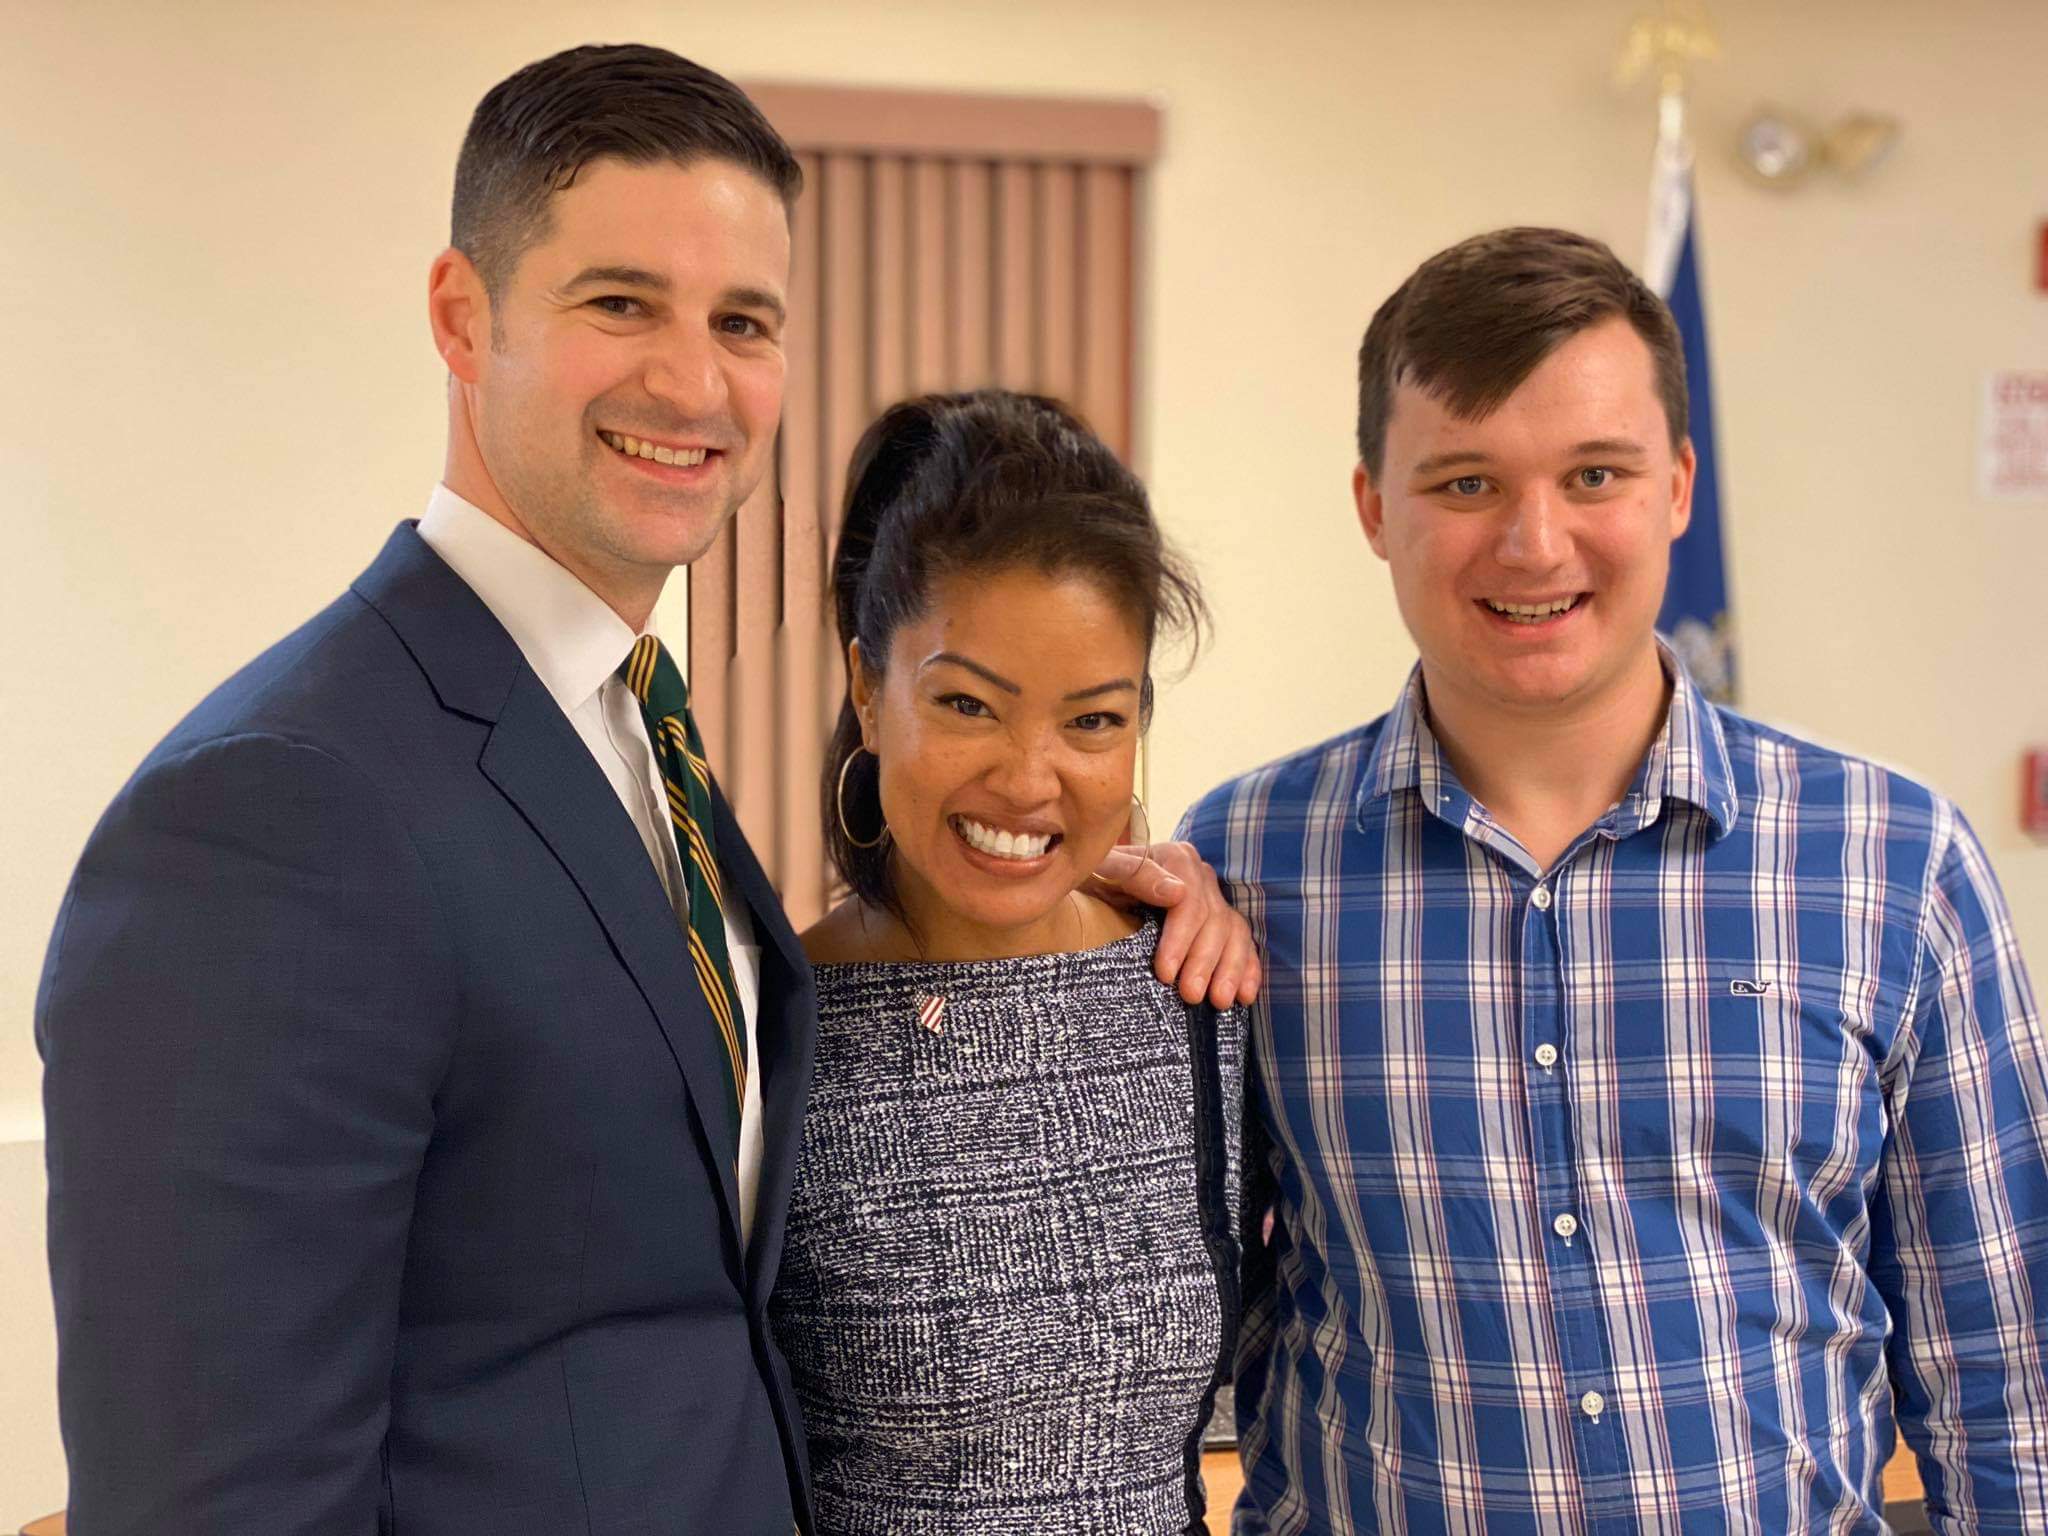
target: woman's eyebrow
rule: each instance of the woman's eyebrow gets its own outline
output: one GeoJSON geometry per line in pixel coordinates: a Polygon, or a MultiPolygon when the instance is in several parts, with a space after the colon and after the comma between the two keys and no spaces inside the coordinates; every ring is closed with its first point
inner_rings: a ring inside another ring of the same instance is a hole
{"type": "Polygon", "coordinates": [[[1013,695],[1021,694],[1022,689],[1020,685],[1007,679],[967,657],[955,652],[942,651],[929,656],[920,666],[920,671],[941,663],[951,663],[974,673],[1000,689],[1013,695]]]}
{"type": "Polygon", "coordinates": [[[1072,701],[1085,699],[1109,693],[1123,691],[1138,692],[1136,683],[1128,678],[1118,678],[1081,690],[1071,692],[1063,696],[1063,701],[1072,701]]]}

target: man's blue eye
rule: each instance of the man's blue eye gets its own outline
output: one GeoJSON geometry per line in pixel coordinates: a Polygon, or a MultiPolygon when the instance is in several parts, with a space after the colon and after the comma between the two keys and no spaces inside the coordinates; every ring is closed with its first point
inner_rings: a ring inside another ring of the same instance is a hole
{"type": "Polygon", "coordinates": [[[593,299],[591,303],[608,314],[619,317],[628,317],[638,309],[639,301],[628,297],[613,295],[593,299]]]}
{"type": "Polygon", "coordinates": [[[1610,482],[1613,472],[1605,467],[1592,467],[1580,471],[1580,481],[1587,489],[1601,489],[1610,482]]]}
{"type": "Polygon", "coordinates": [[[1484,492],[1485,482],[1482,477],[1466,476],[1450,481],[1450,488],[1459,496],[1475,496],[1484,492]]]}

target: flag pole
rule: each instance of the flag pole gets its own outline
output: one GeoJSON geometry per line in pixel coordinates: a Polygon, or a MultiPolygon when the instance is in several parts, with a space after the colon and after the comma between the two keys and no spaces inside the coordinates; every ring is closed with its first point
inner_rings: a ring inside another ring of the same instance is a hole
{"type": "Polygon", "coordinates": [[[1694,186],[1694,157],[1687,122],[1689,71],[1697,62],[1719,58],[1719,47],[1699,0],[1667,0],[1660,14],[1640,16],[1632,27],[1616,69],[1622,83],[1652,71],[1658,84],[1658,132],[1654,149],[1642,277],[1669,306],[1683,346],[1690,401],[1685,430],[1695,455],[1691,527],[1673,547],[1671,569],[1658,626],[1701,689],[1718,702],[1733,703],[1736,690],[1736,651],[1726,575],[1712,391],[1701,280],[1694,186]]]}
{"type": "Polygon", "coordinates": [[[1688,92],[1693,66],[1721,58],[1721,48],[1700,0],[1666,0],[1660,12],[1640,14],[1631,25],[1615,67],[1617,84],[1628,85],[1648,72],[1655,75],[1658,91],[1658,133],[1654,152],[1652,190],[1642,273],[1658,294],[1668,297],[1689,212],[1693,152],[1688,129],[1688,92]]]}

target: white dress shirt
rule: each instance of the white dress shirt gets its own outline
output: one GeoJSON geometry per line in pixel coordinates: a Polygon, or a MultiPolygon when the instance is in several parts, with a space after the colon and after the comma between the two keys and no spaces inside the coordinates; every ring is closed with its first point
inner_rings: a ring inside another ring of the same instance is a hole
{"type": "MultiPolygon", "coordinates": [[[[501,623],[605,774],[641,838],[681,923],[687,923],[687,887],[670,824],[667,794],[636,696],[614,675],[639,637],[601,598],[547,554],[444,486],[437,486],[417,527],[421,537],[477,595],[501,623]]],[[[724,910],[727,943],[744,1026],[747,1061],[758,1062],[759,949],[743,903],[735,899],[724,910]]],[[[749,1069],[742,1109],[737,1176],[743,1243],[750,1238],[763,1141],[760,1073],[749,1069]]],[[[734,882],[721,873],[723,887],[736,893],[734,882]]]]}

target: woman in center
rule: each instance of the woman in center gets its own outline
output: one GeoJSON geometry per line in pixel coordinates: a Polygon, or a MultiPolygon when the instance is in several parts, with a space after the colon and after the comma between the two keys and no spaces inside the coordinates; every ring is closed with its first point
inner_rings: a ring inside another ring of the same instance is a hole
{"type": "Polygon", "coordinates": [[[990,391],[915,399],[889,409],[856,447],[832,578],[850,682],[823,776],[829,851],[851,895],[804,936],[819,987],[818,1053],[774,1311],[805,1416],[819,1536],[928,1536],[1027,1531],[1077,1536],[1163,1536],[1204,1530],[1198,1442],[1235,1333],[1242,1017],[1185,1003],[1151,972],[1158,924],[1091,895],[1088,875],[1130,826],[1137,747],[1151,708],[1154,639],[1197,630],[1203,606],[1191,578],[1164,545],[1141,484],[1098,439],[1052,401],[990,391]]]}

